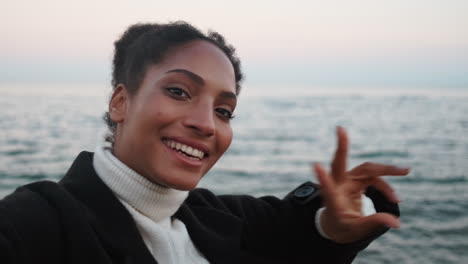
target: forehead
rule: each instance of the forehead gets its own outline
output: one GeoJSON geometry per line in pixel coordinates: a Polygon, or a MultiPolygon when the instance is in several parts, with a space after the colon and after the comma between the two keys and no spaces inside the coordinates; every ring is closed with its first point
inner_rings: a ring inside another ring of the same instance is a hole
{"type": "Polygon", "coordinates": [[[157,67],[160,72],[167,72],[176,69],[184,69],[192,72],[202,77],[206,84],[220,86],[235,92],[235,86],[236,86],[234,69],[228,57],[216,46],[206,41],[200,40],[195,40],[173,48],[168,51],[163,60],[157,67]]]}

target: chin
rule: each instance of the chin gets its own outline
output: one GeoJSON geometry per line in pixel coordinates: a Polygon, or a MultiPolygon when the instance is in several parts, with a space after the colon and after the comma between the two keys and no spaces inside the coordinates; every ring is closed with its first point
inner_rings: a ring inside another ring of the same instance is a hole
{"type": "Polygon", "coordinates": [[[170,184],[166,185],[167,187],[178,190],[183,191],[190,191],[196,188],[198,184],[198,182],[194,183],[184,183],[170,184]]]}
{"type": "Polygon", "coordinates": [[[154,180],[152,181],[160,185],[170,188],[183,191],[190,191],[196,188],[198,184],[201,179],[201,177],[196,176],[192,175],[188,175],[178,174],[182,176],[181,177],[175,178],[171,177],[164,180],[154,180]]]}

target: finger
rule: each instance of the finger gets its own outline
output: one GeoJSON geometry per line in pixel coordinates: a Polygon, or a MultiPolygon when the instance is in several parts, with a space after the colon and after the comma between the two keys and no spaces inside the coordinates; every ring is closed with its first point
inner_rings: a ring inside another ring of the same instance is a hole
{"type": "Polygon", "coordinates": [[[361,176],[360,179],[356,176],[354,176],[350,177],[354,180],[358,179],[357,183],[349,186],[349,193],[363,192],[367,186],[373,186],[384,194],[388,200],[394,203],[398,203],[402,201],[401,200],[396,193],[389,183],[388,183],[383,179],[379,177],[373,178],[369,178],[366,176],[361,176]]]}
{"type": "Polygon", "coordinates": [[[333,180],[330,176],[322,166],[316,163],[313,166],[318,180],[321,186],[321,191],[323,195],[323,197],[325,201],[325,206],[330,207],[334,207],[333,201],[333,197],[335,197],[334,190],[334,184],[333,180]]]}
{"type": "Polygon", "coordinates": [[[364,217],[359,220],[358,221],[356,225],[356,229],[358,229],[359,233],[364,234],[368,234],[372,232],[376,231],[381,228],[387,227],[388,228],[399,228],[400,224],[399,219],[395,216],[391,214],[387,213],[377,213],[372,215],[364,217]]]}
{"type": "Polygon", "coordinates": [[[391,201],[391,202],[398,203],[401,201],[399,197],[397,195],[392,187],[385,181],[381,178],[376,178],[372,185],[373,186],[382,192],[387,198],[387,199],[391,201]]]}
{"type": "Polygon", "coordinates": [[[346,163],[348,147],[348,139],[347,134],[344,128],[340,126],[338,126],[336,132],[337,130],[337,140],[338,140],[336,152],[333,160],[331,168],[332,168],[332,174],[335,180],[342,180],[345,178],[346,172],[346,163]]]}
{"type": "Polygon", "coordinates": [[[397,166],[391,165],[382,164],[378,163],[366,162],[352,169],[349,173],[353,179],[359,179],[372,178],[382,176],[404,176],[408,174],[410,170],[409,168],[402,168],[397,166]]]}

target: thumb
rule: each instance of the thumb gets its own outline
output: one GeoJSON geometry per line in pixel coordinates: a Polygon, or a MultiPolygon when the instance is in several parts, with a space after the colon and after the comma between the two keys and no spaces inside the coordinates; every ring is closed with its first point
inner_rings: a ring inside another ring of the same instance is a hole
{"type": "Polygon", "coordinates": [[[369,234],[382,228],[399,228],[400,224],[399,219],[395,216],[391,214],[387,213],[375,213],[377,214],[370,215],[359,219],[356,226],[359,227],[359,230],[361,234],[369,234]]]}

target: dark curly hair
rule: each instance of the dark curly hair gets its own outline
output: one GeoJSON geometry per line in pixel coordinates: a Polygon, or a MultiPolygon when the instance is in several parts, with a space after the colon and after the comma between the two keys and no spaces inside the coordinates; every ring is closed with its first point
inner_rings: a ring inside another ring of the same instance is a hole
{"type": "MultiPolygon", "coordinates": [[[[118,40],[114,44],[115,48],[113,60],[112,85],[114,91],[119,84],[124,84],[127,90],[131,94],[135,94],[142,82],[147,69],[150,65],[157,64],[163,61],[164,57],[169,49],[195,40],[202,40],[210,42],[224,52],[232,64],[235,73],[236,89],[236,94],[239,94],[241,88],[240,84],[243,78],[243,74],[241,70],[239,58],[236,56],[234,47],[226,42],[223,36],[216,32],[210,30],[207,35],[186,22],[180,21],[164,24],[144,23],[146,24],[137,24],[130,26],[118,40]]],[[[104,139],[114,145],[117,124],[111,120],[109,112],[105,111],[104,120],[107,124],[109,131],[104,139]]]]}

